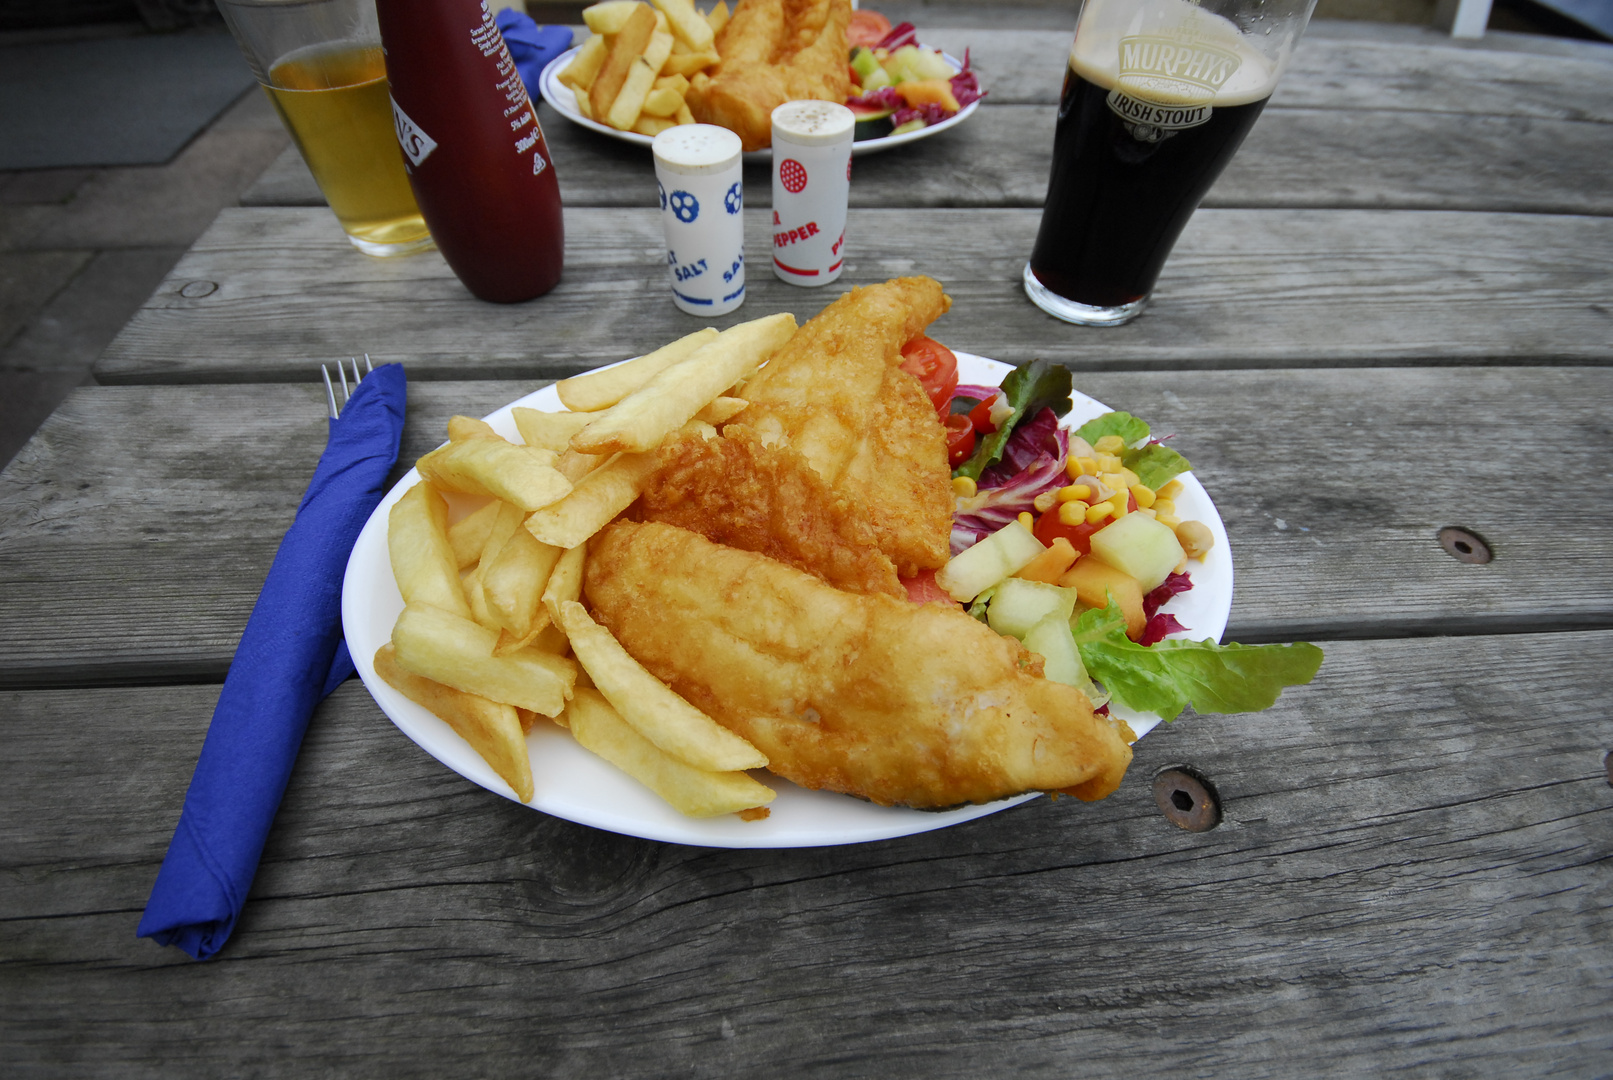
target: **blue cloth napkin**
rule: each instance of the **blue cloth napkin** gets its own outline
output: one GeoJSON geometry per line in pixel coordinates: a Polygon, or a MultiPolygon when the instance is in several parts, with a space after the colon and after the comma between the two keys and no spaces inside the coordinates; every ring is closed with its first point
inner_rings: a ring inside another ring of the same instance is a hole
{"type": "Polygon", "coordinates": [[[528,15],[506,7],[497,13],[496,22],[531,98],[535,101],[541,97],[539,83],[543,68],[572,46],[572,30],[563,26],[539,26],[528,15]]]}
{"type": "Polygon", "coordinates": [[[355,671],[342,638],[340,607],[344,570],[358,534],[379,501],[398,452],[405,414],[406,380],[401,366],[389,363],[366,375],[336,420],[330,421],[328,442],[293,523],[281,543],[229,669],[173,837],[136,933],[179,947],[198,959],[210,958],[224,945],[239,918],[315,704],[355,671]]]}

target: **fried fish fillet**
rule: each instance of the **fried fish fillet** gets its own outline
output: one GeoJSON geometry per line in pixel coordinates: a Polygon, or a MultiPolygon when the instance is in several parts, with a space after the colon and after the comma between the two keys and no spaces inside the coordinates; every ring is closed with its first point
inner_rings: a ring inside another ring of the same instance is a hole
{"type": "Polygon", "coordinates": [[[590,549],[584,588],[596,616],[644,666],[692,703],[766,753],[772,771],[804,787],[848,793],[881,804],[935,809],[994,800],[1029,791],[1063,791],[1084,799],[1102,798],[1117,787],[1130,759],[1130,733],[1123,723],[1094,715],[1084,694],[1041,677],[1017,642],[1000,636],[954,607],[847,593],[764,556],[716,545],[693,533],[662,524],[619,521],[597,536],[590,549]]]}
{"type": "Polygon", "coordinates": [[[947,309],[949,302],[936,281],[919,276],[851,290],[806,323],[743,389],[748,405],[714,440],[684,439],[662,449],[662,470],[647,484],[640,515],[692,530],[718,542],[770,555],[848,590],[905,596],[898,579],[944,565],[948,558],[953,502],[944,431],[921,384],[901,367],[900,349],[947,309]]]}
{"type": "Polygon", "coordinates": [[[759,150],[771,145],[771,110],[788,101],[812,99],[843,103],[851,93],[847,56],[846,30],[851,16],[850,0],[740,0],[715,44],[722,59],[714,75],[697,74],[685,97],[696,120],[726,127],[740,135],[745,150],[759,150]]]}

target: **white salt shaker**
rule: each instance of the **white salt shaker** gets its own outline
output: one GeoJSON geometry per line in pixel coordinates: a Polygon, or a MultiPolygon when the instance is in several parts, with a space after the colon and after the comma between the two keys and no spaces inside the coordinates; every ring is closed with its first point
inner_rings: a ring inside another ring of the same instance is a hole
{"type": "Polygon", "coordinates": [[[743,303],[745,290],[743,247],[742,148],[740,137],[727,129],[711,125],[697,124],[672,127],[655,136],[652,144],[674,304],[682,311],[697,315],[719,315],[734,310],[743,303]]]}

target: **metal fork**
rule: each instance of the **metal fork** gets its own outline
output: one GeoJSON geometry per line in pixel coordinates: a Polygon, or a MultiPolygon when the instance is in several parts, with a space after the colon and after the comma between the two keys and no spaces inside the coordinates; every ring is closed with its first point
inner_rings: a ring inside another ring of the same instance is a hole
{"type": "MultiPolygon", "coordinates": [[[[343,394],[341,407],[337,403],[333,384],[328,369],[322,364],[321,369],[327,394],[329,416],[332,420],[339,418],[340,410],[350,400],[351,394],[347,380],[346,369],[338,362],[338,376],[343,394]]],[[[356,358],[350,357],[353,375],[353,388],[355,391],[363,376],[359,371],[356,358]]],[[[365,374],[373,372],[373,366],[367,352],[364,356],[365,362],[365,374]]]]}

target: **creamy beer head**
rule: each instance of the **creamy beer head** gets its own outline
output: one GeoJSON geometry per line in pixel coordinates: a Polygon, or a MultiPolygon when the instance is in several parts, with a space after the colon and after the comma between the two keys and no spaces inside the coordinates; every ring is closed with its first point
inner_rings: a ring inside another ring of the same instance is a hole
{"type": "Polygon", "coordinates": [[[1070,68],[1091,83],[1148,102],[1163,105],[1207,104],[1216,107],[1246,104],[1270,98],[1291,51],[1274,42],[1275,56],[1268,56],[1231,21],[1183,0],[1151,0],[1141,5],[1125,0],[1089,0],[1070,54],[1070,68]]]}
{"type": "Polygon", "coordinates": [[[740,163],[743,146],[738,135],[725,128],[704,124],[674,126],[658,134],[652,142],[652,151],[657,166],[678,175],[693,176],[724,172],[740,163]]]}

